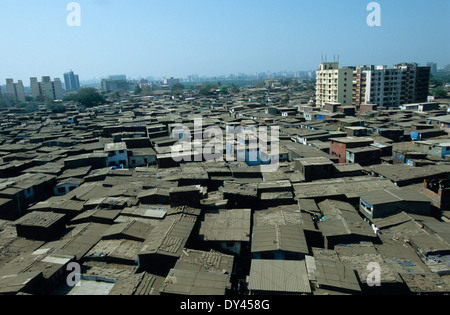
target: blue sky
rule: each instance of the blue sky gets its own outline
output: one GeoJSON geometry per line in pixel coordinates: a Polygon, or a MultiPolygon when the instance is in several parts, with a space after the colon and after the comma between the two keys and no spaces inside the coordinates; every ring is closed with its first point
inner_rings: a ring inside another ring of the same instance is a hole
{"type": "Polygon", "coordinates": [[[0,84],[5,84],[5,79],[11,77],[29,84],[29,77],[48,75],[61,78],[70,69],[79,74],[81,80],[104,77],[111,74],[123,74],[135,78],[150,76],[158,77],[167,76],[184,77],[190,74],[209,75],[284,71],[315,70],[320,63],[322,55],[327,55],[329,61],[339,54],[341,65],[378,64],[392,65],[399,62],[417,62],[421,65],[432,60],[440,66],[450,63],[450,0],[389,0],[377,1],[381,7],[381,27],[369,27],[366,22],[369,12],[366,8],[370,0],[274,0],[78,0],[81,10],[81,27],[69,27],[65,21],[70,12],[66,10],[69,0],[0,0],[0,84]]]}

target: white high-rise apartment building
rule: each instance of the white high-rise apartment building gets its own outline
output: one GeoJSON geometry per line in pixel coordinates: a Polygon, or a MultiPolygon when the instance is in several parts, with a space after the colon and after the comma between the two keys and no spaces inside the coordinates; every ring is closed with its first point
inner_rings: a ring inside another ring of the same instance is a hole
{"type": "Polygon", "coordinates": [[[323,107],[328,102],[338,102],[343,106],[352,105],[352,89],[353,69],[349,68],[339,68],[339,62],[326,62],[321,64],[319,69],[316,72],[316,106],[323,107]]]}
{"type": "Polygon", "coordinates": [[[401,101],[401,90],[402,74],[399,69],[388,69],[387,66],[357,66],[354,72],[353,83],[353,105],[370,104],[375,104],[388,107],[399,106],[401,101]]]}
{"type": "Polygon", "coordinates": [[[25,96],[23,83],[20,79],[16,84],[13,79],[6,79],[6,92],[14,101],[19,102],[25,102],[25,96]]]}
{"type": "Polygon", "coordinates": [[[321,64],[320,68],[317,72],[316,85],[316,102],[317,106],[322,107],[328,102],[335,102],[339,103],[343,106],[350,105],[358,106],[362,104],[374,104],[384,107],[396,107],[405,104],[426,102],[429,88],[430,67],[421,67],[414,63],[405,63],[394,65],[394,67],[367,65],[363,66],[339,68],[338,62],[326,62],[321,64]]]}
{"type": "Polygon", "coordinates": [[[63,100],[63,94],[62,83],[60,79],[56,77],[52,82],[49,76],[43,76],[41,82],[38,82],[37,78],[35,77],[30,78],[30,85],[33,99],[34,98],[42,96],[44,99],[59,100],[63,100]]]}

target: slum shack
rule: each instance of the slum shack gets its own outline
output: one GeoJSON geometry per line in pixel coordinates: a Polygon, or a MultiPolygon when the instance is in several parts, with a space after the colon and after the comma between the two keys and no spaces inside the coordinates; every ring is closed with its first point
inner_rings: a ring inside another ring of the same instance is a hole
{"type": "Polygon", "coordinates": [[[58,213],[34,211],[27,214],[14,222],[17,230],[17,235],[27,238],[37,240],[49,241],[60,237],[65,230],[66,226],[66,215],[58,213]]]}

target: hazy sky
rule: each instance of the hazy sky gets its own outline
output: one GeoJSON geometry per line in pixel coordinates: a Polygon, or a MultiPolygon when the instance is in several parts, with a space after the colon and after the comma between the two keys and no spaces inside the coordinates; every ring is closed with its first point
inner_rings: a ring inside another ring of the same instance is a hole
{"type": "Polygon", "coordinates": [[[438,62],[438,67],[450,63],[450,0],[389,0],[377,1],[381,7],[381,27],[368,27],[366,20],[370,12],[366,10],[369,0],[172,0],[78,0],[81,10],[81,26],[69,27],[67,23],[67,5],[72,1],[64,0],[0,0],[0,84],[5,84],[5,79],[23,80],[25,85],[29,85],[29,77],[46,75],[63,78],[63,73],[71,69],[83,80],[104,77],[111,74],[125,74],[129,77],[164,76],[184,77],[190,74],[209,75],[282,71],[315,70],[320,63],[322,54],[332,61],[334,55],[340,55],[340,65],[381,64],[390,66],[400,62],[417,62],[421,64],[431,61],[438,62]]]}

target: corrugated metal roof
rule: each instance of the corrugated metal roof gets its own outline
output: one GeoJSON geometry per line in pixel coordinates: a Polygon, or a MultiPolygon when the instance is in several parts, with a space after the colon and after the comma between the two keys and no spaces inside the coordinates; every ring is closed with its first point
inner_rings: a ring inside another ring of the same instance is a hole
{"type": "Polygon", "coordinates": [[[404,189],[400,189],[392,191],[386,189],[371,191],[361,195],[361,197],[363,200],[371,205],[384,204],[394,202],[399,202],[403,201],[412,202],[431,202],[430,198],[421,193],[409,190],[404,189]]]}
{"type": "Polygon", "coordinates": [[[360,285],[354,269],[349,264],[338,261],[335,261],[327,259],[315,259],[315,273],[317,284],[331,287],[351,290],[356,291],[361,291],[360,285]]]}
{"type": "Polygon", "coordinates": [[[23,273],[20,273],[0,278],[0,294],[15,294],[25,288],[30,282],[40,283],[43,278],[42,272],[27,272],[23,273]]]}
{"type": "Polygon", "coordinates": [[[227,287],[229,287],[230,275],[228,274],[221,274],[210,272],[201,272],[192,270],[176,269],[171,269],[159,292],[163,293],[189,295],[224,295],[227,287]]]}
{"type": "Polygon", "coordinates": [[[303,217],[298,206],[299,205],[287,205],[261,210],[256,211],[253,215],[254,225],[290,225],[302,225],[303,221],[303,217]]]}
{"type": "Polygon", "coordinates": [[[154,219],[163,219],[170,209],[168,205],[139,205],[141,206],[137,206],[126,208],[121,212],[121,216],[122,215],[133,217],[138,217],[154,219]]]}
{"type": "Polygon", "coordinates": [[[254,259],[251,263],[249,289],[253,291],[265,291],[291,293],[311,293],[311,288],[308,277],[305,261],[271,260],[264,260],[254,259]]]}
{"type": "Polygon", "coordinates": [[[319,228],[324,236],[355,235],[359,235],[371,237],[376,237],[372,229],[368,223],[364,221],[353,206],[346,202],[342,202],[328,199],[318,204],[325,217],[325,220],[318,223],[319,228]]]}
{"type": "Polygon", "coordinates": [[[250,231],[251,209],[236,209],[230,210],[226,210],[220,210],[217,212],[210,212],[205,214],[205,218],[201,225],[199,234],[203,236],[205,241],[250,241],[250,231]]]}
{"type": "Polygon", "coordinates": [[[109,293],[109,295],[150,295],[158,293],[157,286],[154,284],[157,284],[157,276],[149,274],[145,272],[144,273],[136,274],[129,276],[120,277],[114,285],[112,289],[109,293]]]}
{"type": "Polygon", "coordinates": [[[450,285],[445,281],[444,277],[440,277],[440,276],[434,273],[423,275],[425,274],[402,273],[401,277],[408,287],[411,292],[420,294],[433,293],[437,293],[444,294],[450,292],[450,285]]]}
{"type": "Polygon", "coordinates": [[[231,274],[233,269],[234,261],[234,256],[225,254],[212,250],[208,252],[199,250],[184,248],[182,253],[179,259],[178,259],[174,268],[177,269],[193,270],[205,272],[226,273],[231,274]]]}
{"type": "Polygon", "coordinates": [[[251,251],[255,252],[274,251],[279,250],[300,253],[308,253],[308,247],[303,229],[298,225],[268,225],[264,226],[253,226],[252,244],[251,251]]]}
{"type": "Polygon", "coordinates": [[[63,219],[67,215],[51,212],[34,211],[27,214],[14,222],[17,225],[26,226],[45,227],[49,227],[53,224],[63,219]]]}
{"type": "Polygon", "coordinates": [[[87,223],[82,229],[75,237],[71,238],[69,242],[59,249],[54,252],[57,254],[72,255],[76,257],[77,260],[79,260],[101,239],[101,235],[106,231],[109,226],[105,224],[91,223],[87,223]]]}
{"type": "Polygon", "coordinates": [[[126,261],[131,263],[137,260],[137,255],[141,247],[141,242],[132,240],[118,239],[112,239],[110,240],[101,240],[88,252],[86,256],[90,259],[94,259],[107,260],[114,259],[122,261],[126,261]]]}
{"type": "Polygon", "coordinates": [[[390,190],[401,189],[387,179],[368,177],[352,177],[348,179],[329,179],[325,181],[321,181],[310,183],[299,183],[293,185],[296,197],[300,199],[305,198],[309,198],[333,196],[345,195],[349,198],[359,197],[360,195],[373,190],[388,189],[390,190]]]}
{"type": "Polygon", "coordinates": [[[402,212],[400,213],[391,215],[387,217],[383,218],[378,218],[372,219],[372,221],[376,226],[377,228],[382,229],[387,228],[407,222],[413,220],[406,212],[402,212]]]}
{"type": "Polygon", "coordinates": [[[162,221],[152,229],[142,247],[140,254],[152,253],[156,253],[179,256],[191,233],[196,221],[196,217],[182,214],[172,219],[167,218],[162,221]]]}
{"type": "Polygon", "coordinates": [[[373,206],[374,205],[380,204],[384,204],[396,202],[401,202],[402,200],[390,192],[386,190],[376,190],[374,191],[370,191],[361,195],[361,199],[373,206]]]}
{"type": "Polygon", "coordinates": [[[314,199],[298,199],[298,203],[299,207],[302,211],[313,212],[318,212],[320,211],[314,199]]]}
{"type": "Polygon", "coordinates": [[[102,239],[122,238],[140,241],[144,241],[147,237],[149,233],[154,227],[148,224],[134,220],[133,221],[124,223],[114,224],[102,235],[102,239]]]}

